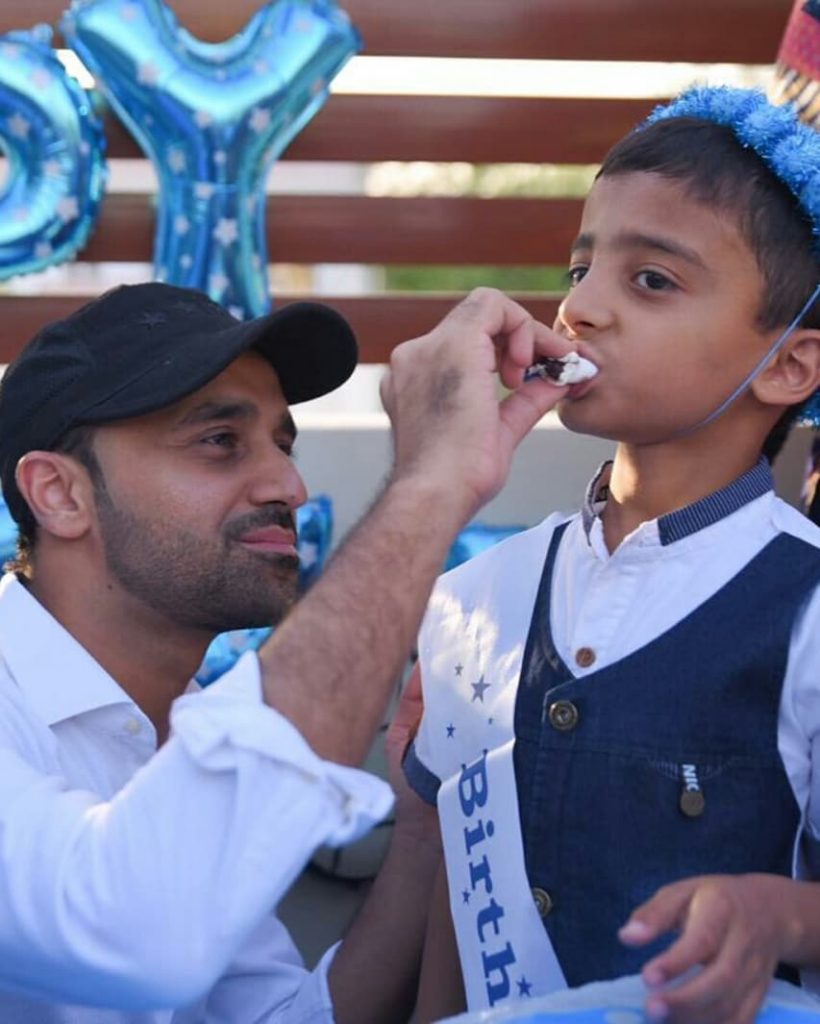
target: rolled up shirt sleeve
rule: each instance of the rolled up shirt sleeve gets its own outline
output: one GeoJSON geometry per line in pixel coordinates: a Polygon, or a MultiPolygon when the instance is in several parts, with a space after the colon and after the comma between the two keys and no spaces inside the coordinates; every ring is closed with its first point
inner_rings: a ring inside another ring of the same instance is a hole
{"type": "MultiPolygon", "coordinates": [[[[103,801],[92,792],[70,788],[61,775],[40,771],[20,750],[0,739],[0,985],[49,1000],[134,1010],[186,1006],[201,998],[227,970],[321,842],[343,843],[353,839],[386,814],[393,800],[388,786],[367,774],[320,760],[288,721],[262,702],[258,660],[249,653],[222,680],[202,693],[180,698],[173,707],[171,738],[112,799],[103,801]]],[[[328,999],[321,971],[316,979],[318,1006],[328,999]]]]}

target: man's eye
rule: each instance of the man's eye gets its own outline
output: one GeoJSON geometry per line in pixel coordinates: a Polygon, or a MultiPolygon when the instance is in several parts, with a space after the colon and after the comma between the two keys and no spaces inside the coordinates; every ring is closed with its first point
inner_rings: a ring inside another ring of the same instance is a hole
{"type": "Polygon", "coordinates": [[[277,446],[282,453],[292,460],[296,460],[296,452],[292,441],[284,441],[278,443],[277,446]]]}
{"type": "Polygon", "coordinates": [[[569,286],[571,288],[579,283],[587,273],[588,267],[581,265],[570,267],[565,276],[569,286]]]}
{"type": "Polygon", "coordinates": [[[203,443],[216,447],[230,449],[235,448],[238,442],[235,434],[228,431],[223,431],[211,434],[202,439],[203,443]]]}
{"type": "Polygon", "coordinates": [[[635,280],[640,286],[648,290],[657,291],[672,289],[676,287],[674,283],[666,276],[656,271],[647,270],[637,273],[635,280]]]}

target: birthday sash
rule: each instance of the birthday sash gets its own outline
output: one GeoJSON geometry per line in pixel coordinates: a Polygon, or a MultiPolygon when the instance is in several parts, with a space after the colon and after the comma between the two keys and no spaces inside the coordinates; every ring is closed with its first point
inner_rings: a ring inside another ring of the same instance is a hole
{"type": "Polygon", "coordinates": [[[528,996],[541,996],[566,987],[566,981],[536,907],[526,873],[513,762],[515,702],[527,636],[550,536],[562,518],[554,515],[538,527],[515,536],[443,577],[434,590],[418,640],[426,715],[415,744],[418,757],[441,781],[438,803],[452,910],[469,1010],[486,1009],[528,996]]]}

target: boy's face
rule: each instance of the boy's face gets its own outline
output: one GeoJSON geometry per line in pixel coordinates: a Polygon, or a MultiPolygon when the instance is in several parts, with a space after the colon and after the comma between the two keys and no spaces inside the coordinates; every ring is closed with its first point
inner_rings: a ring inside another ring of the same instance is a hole
{"type": "MultiPolygon", "coordinates": [[[[558,312],[557,331],[577,341],[580,353],[595,362],[601,372],[592,380],[573,387],[558,409],[563,423],[570,429],[636,444],[656,444],[673,439],[715,410],[762,357],[780,332],[762,332],[754,322],[765,285],[754,256],[731,217],[687,196],[681,184],[652,173],[635,172],[597,180],[589,194],[570,262],[570,289],[558,312]]],[[[754,398],[743,395],[719,423],[740,415],[754,398]]]]}

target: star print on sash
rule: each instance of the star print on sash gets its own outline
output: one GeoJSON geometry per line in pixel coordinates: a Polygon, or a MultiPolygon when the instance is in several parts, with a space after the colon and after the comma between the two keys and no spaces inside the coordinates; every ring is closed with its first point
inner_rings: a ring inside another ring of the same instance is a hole
{"type": "Polygon", "coordinates": [[[457,677],[461,677],[463,670],[464,666],[460,663],[455,666],[455,674],[457,677]]]}
{"type": "Polygon", "coordinates": [[[462,891],[463,904],[469,904],[471,895],[470,891],[466,889],[462,891]]]}
{"type": "Polygon", "coordinates": [[[449,724],[446,728],[447,738],[453,738],[455,731],[455,727],[453,724],[449,724]]]}
{"type": "Polygon", "coordinates": [[[478,700],[483,703],[484,701],[484,694],[486,690],[490,688],[490,684],[485,683],[483,673],[478,682],[471,684],[474,693],[473,694],[472,701],[478,700]]]}
{"type": "Polygon", "coordinates": [[[529,997],[531,993],[532,984],[528,982],[526,978],[522,976],[522,978],[517,981],[519,992],[519,996],[525,997],[529,997]]]}

